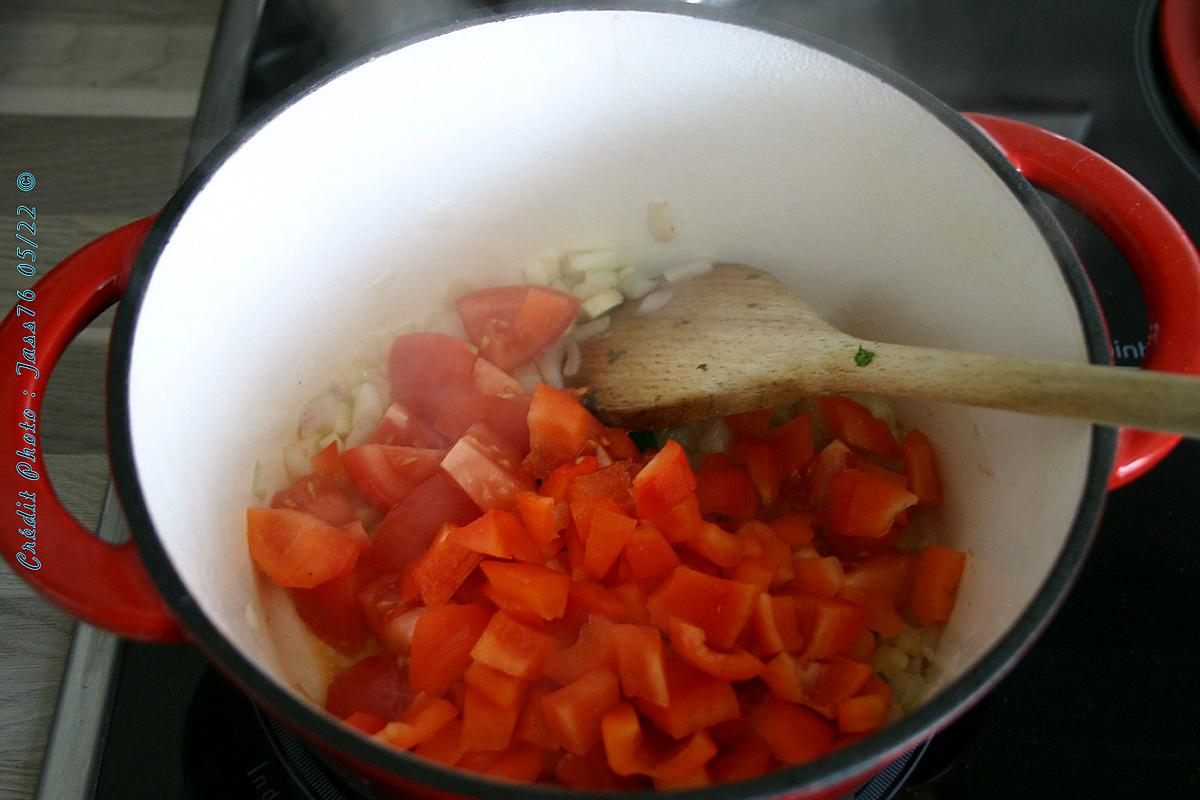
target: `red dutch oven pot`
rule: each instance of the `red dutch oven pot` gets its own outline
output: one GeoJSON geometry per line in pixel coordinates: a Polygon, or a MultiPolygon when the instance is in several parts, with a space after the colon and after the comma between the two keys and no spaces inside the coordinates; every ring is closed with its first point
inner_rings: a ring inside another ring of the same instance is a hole
{"type": "MultiPolygon", "coordinates": [[[[0,445],[25,465],[2,480],[9,497],[36,492],[36,529],[0,528],[4,558],[33,588],[80,619],[130,638],[194,642],[249,695],[297,731],[360,787],[383,796],[562,797],[560,788],[497,783],[380,746],[321,711],[321,667],[278,593],[257,575],[245,550],[244,525],[252,467],[292,434],[296,408],[335,372],[349,341],[428,314],[455,282],[512,282],[516,266],[545,247],[613,245],[650,271],[700,256],[764,265],[796,288],[833,323],[869,338],[1033,357],[1112,363],[1101,312],[1078,260],[1030,184],[1081,208],[1118,244],[1141,281],[1151,326],[1145,368],[1200,375],[1200,258],[1171,214],[1128,174],[1079,144],[1026,124],[984,115],[959,115],[901,77],[835,44],[781,25],[742,22],[718,10],[643,4],[514,14],[419,34],[321,77],[254,119],[219,145],[157,216],[133,222],[88,244],[45,275],[0,327],[0,343],[13,354],[36,319],[36,366],[9,372],[2,386],[9,417],[0,445]],[[40,453],[18,424],[39,424],[43,390],[63,349],[103,308],[120,300],[108,365],[111,467],[134,538],[121,546],[98,541],[56,499],[40,453]],[[669,199],[679,234],[670,244],[655,243],[644,230],[647,201],[669,199]]],[[[1170,452],[1178,437],[933,403],[896,401],[898,415],[930,432],[941,454],[949,499],[934,523],[942,542],[971,551],[954,618],[942,633],[928,702],[879,733],[817,761],[741,784],[686,792],[695,797],[832,797],[956,718],[1001,678],[1036,638],[1064,597],[1089,547],[1107,490],[1136,479],[1170,452]]]]}

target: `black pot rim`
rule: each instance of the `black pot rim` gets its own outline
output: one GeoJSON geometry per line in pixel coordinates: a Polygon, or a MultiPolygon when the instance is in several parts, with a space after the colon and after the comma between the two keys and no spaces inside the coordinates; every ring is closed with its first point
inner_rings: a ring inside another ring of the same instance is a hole
{"type": "MultiPolygon", "coordinates": [[[[423,28],[377,44],[357,58],[305,79],[252,115],[213,149],[167,203],[145,241],[119,307],[112,338],[107,398],[113,475],[139,551],[154,584],[195,643],[242,689],[271,712],[363,766],[450,793],[479,798],[561,798],[580,794],[569,789],[540,785],[515,785],[441,767],[420,758],[371,743],[323,712],[302,702],[259,670],[216,627],[191,596],[159,540],[143,496],[133,455],[128,380],[138,317],[156,261],[181,216],[225,160],[275,116],[314,90],[386,52],[464,28],[538,14],[601,10],[661,13],[735,24],[791,40],[827,53],[872,75],[921,104],[934,117],[965,141],[1015,194],[1050,246],[1073,298],[1091,362],[1112,363],[1105,325],[1093,289],[1068,240],[1034,189],[980,131],[958,113],[904,77],[839,44],[797,28],[717,8],[659,0],[609,1],[563,6],[522,8],[423,28]]],[[[772,797],[802,790],[816,792],[837,787],[866,774],[953,721],[1001,679],[1040,635],[1065,597],[1090,546],[1104,504],[1108,477],[1116,450],[1116,430],[1094,426],[1084,488],[1071,529],[1049,575],[1010,630],[964,675],[919,709],[872,736],[810,764],[787,768],[735,786],[738,797],[772,797]]],[[[701,800],[730,797],[730,785],[672,793],[701,800]]],[[[588,793],[593,797],[629,798],[631,793],[588,793]]]]}

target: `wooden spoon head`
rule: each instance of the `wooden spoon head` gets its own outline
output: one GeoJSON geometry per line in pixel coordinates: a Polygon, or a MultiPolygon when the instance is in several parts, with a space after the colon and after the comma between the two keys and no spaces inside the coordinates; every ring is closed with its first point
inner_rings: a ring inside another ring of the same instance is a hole
{"type": "Polygon", "coordinates": [[[719,264],[709,273],[664,287],[672,296],[666,307],[650,314],[638,314],[642,300],[629,301],[613,313],[609,330],[582,343],[581,369],[573,384],[589,389],[584,401],[605,423],[635,429],[655,429],[707,418],[775,406],[806,392],[818,393],[824,390],[819,374],[808,385],[796,371],[796,350],[807,340],[847,340],[771,274],[747,265],[719,264]]]}

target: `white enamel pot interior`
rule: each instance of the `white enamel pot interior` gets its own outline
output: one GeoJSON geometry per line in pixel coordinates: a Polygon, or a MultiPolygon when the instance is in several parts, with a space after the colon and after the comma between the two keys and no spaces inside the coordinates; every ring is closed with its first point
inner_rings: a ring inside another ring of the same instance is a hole
{"type": "MultiPolygon", "coordinates": [[[[324,387],[363,336],[429,317],[463,287],[516,282],[522,265],[547,248],[614,247],[651,273],[699,257],[745,262],[774,271],[837,326],[873,339],[1066,361],[1105,358],[1099,315],[1077,262],[1031,189],[968,123],[925,93],[858,56],[795,30],[735,26],[713,11],[625,8],[517,15],[421,36],[331,74],[233,135],[184,185],[151,233],[120,313],[114,348],[112,425],[118,482],[141,549],[159,588],[196,641],[254,697],[312,737],[365,766],[460,795],[556,793],[555,788],[505,789],[386,750],[334,723],[320,710],[323,662],[256,574],[246,550],[244,521],[255,460],[274,466],[303,401],[324,387]],[[646,206],[651,199],[669,200],[678,234],[671,243],[656,243],[647,231],[646,206]]],[[[826,790],[883,763],[955,716],[992,684],[1032,641],[1066,590],[1096,524],[1113,447],[1112,433],[1079,423],[925,402],[896,401],[900,418],[930,434],[941,460],[948,500],[930,521],[943,543],[970,552],[955,614],[941,639],[931,701],[882,733],[816,763],[783,771],[742,787],[747,795],[826,790]]]]}

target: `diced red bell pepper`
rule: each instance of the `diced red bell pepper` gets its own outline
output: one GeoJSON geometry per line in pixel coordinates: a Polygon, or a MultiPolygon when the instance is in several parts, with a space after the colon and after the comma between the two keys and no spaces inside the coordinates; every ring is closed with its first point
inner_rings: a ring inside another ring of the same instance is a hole
{"type": "Polygon", "coordinates": [[[784,473],[776,450],[767,442],[740,438],[729,445],[729,453],[735,462],[745,466],[757,490],[760,501],[764,507],[769,507],[775,502],[784,473]]]}
{"type": "MultiPolygon", "coordinates": [[[[467,688],[476,692],[503,708],[520,707],[528,683],[518,678],[508,675],[479,662],[472,661],[463,674],[463,680],[467,688]]],[[[483,748],[472,745],[467,749],[501,749],[499,748],[483,748]]]]}
{"type": "Polygon", "coordinates": [[[624,554],[632,577],[637,580],[659,576],[679,565],[679,558],[670,544],[653,525],[643,523],[634,529],[624,546],[624,554]]]}
{"type": "Polygon", "coordinates": [[[581,625],[591,614],[598,614],[616,622],[628,621],[629,615],[629,608],[606,588],[596,583],[585,581],[573,580],[569,588],[567,609],[564,615],[564,622],[569,625],[581,625]]]}
{"type": "Polygon", "coordinates": [[[785,479],[801,473],[811,463],[814,453],[814,444],[812,434],[812,415],[808,412],[803,412],[793,419],[770,431],[769,438],[776,452],[781,474],[785,479]]]}
{"type": "Polygon", "coordinates": [[[906,553],[894,552],[886,552],[873,555],[850,568],[845,575],[845,586],[863,591],[890,602],[893,608],[899,609],[907,602],[911,591],[916,563],[916,558],[906,553]]]}
{"type": "Polygon", "coordinates": [[[757,709],[752,712],[751,717],[759,734],[771,749],[776,758],[787,764],[800,764],[815,760],[830,750],[834,734],[832,727],[816,713],[805,707],[780,700],[768,695],[757,709]]]}
{"type": "Polygon", "coordinates": [[[426,611],[417,622],[413,634],[408,674],[408,685],[413,694],[421,692],[433,697],[442,696],[463,674],[471,662],[470,653],[491,619],[493,612],[485,606],[476,604],[450,604],[426,611]]]}
{"type": "Polygon", "coordinates": [[[708,785],[709,779],[704,767],[719,752],[716,744],[704,730],[694,734],[685,742],[663,756],[650,772],[657,788],[668,786],[675,787],[708,785]],[[698,777],[702,772],[704,777],[698,777]]]}
{"type": "Polygon", "coordinates": [[[577,477],[593,473],[599,470],[599,463],[595,456],[587,455],[568,462],[554,469],[542,483],[538,490],[540,494],[551,497],[558,503],[567,503],[567,497],[570,486],[577,477]]]}
{"type": "Polygon", "coordinates": [[[748,471],[740,466],[703,469],[697,473],[697,495],[701,512],[705,514],[719,514],[737,518],[754,516],[758,508],[759,498],[757,489],[748,471]]]}
{"type": "Polygon", "coordinates": [[[429,698],[423,695],[418,695],[400,720],[389,723],[374,736],[379,739],[399,749],[410,749],[433,738],[443,727],[458,715],[458,709],[450,702],[442,698],[429,698]]]}
{"type": "Polygon", "coordinates": [[[532,491],[521,491],[516,498],[516,511],[521,520],[527,534],[538,546],[544,555],[552,554],[557,548],[558,534],[561,529],[560,517],[555,510],[556,503],[553,498],[541,495],[532,491]]]}
{"type": "Polygon", "coordinates": [[[812,522],[812,515],[805,513],[793,513],[772,520],[769,524],[776,537],[793,549],[807,546],[812,542],[815,535],[812,522]]]}
{"type": "Polygon", "coordinates": [[[527,680],[535,680],[541,675],[546,659],[558,649],[558,642],[549,635],[515,619],[510,612],[501,610],[496,612],[470,652],[471,657],[507,674],[527,680]]]}
{"type": "Polygon", "coordinates": [[[831,531],[839,535],[872,538],[882,537],[889,532],[898,514],[918,501],[916,496],[886,481],[850,467],[836,475],[830,484],[828,518],[831,531]]]}
{"type": "Polygon", "coordinates": [[[707,575],[680,565],[647,599],[647,608],[652,623],[662,629],[666,629],[672,615],[703,628],[707,639],[715,647],[724,649],[731,647],[745,626],[761,590],[754,585],[707,575]]]}
{"type": "Polygon", "coordinates": [[[825,557],[797,557],[793,563],[795,575],[791,584],[798,592],[829,597],[836,597],[842,589],[844,581],[844,575],[841,562],[835,555],[825,557]]]}
{"type": "Polygon", "coordinates": [[[771,747],[755,736],[722,752],[709,765],[709,771],[716,782],[729,783],[755,778],[765,773],[772,759],[771,747]]]}
{"type": "Polygon", "coordinates": [[[757,555],[744,557],[738,562],[731,575],[734,580],[753,585],[765,592],[775,580],[779,572],[779,565],[772,559],[764,555],[757,555]]]}
{"type": "Polygon", "coordinates": [[[463,757],[465,750],[461,740],[462,724],[461,719],[455,719],[445,725],[430,739],[416,747],[414,751],[417,755],[448,765],[454,765],[463,757]]]}
{"type": "Polygon", "coordinates": [[[724,567],[730,567],[737,563],[741,557],[743,552],[742,541],[739,537],[725,531],[715,524],[710,522],[702,522],[696,536],[684,542],[685,546],[703,556],[716,565],[724,567]]]}
{"type": "Polygon", "coordinates": [[[910,602],[910,608],[921,624],[926,626],[948,620],[953,609],[957,590],[966,562],[966,553],[946,547],[930,545],[921,552],[917,559],[910,602]]]}
{"type": "Polygon", "coordinates": [[[525,470],[537,477],[546,477],[555,469],[572,461],[582,453],[593,432],[603,428],[579,402],[576,396],[566,391],[539,384],[533,394],[528,416],[531,450],[525,462],[525,470]]]}
{"type": "Polygon", "coordinates": [[[741,713],[735,693],[730,683],[709,676],[676,659],[667,659],[666,669],[669,703],[661,706],[645,700],[637,700],[637,708],[660,729],[675,739],[679,739],[726,720],[737,719],[741,713]]]}
{"type": "Polygon", "coordinates": [[[622,624],[612,627],[612,639],[616,656],[617,670],[624,695],[630,698],[641,698],[659,705],[668,705],[670,698],[666,675],[666,663],[661,635],[653,626],[622,624]]]}
{"type": "Polygon", "coordinates": [[[807,693],[801,680],[799,664],[793,656],[785,652],[781,652],[769,661],[761,674],[761,678],[776,698],[793,703],[805,703],[807,699],[807,693]]]}
{"type": "Polygon", "coordinates": [[[452,538],[455,528],[447,523],[418,563],[413,567],[412,576],[418,588],[423,602],[428,608],[435,608],[447,603],[483,558],[482,554],[459,545],[452,538]]]}
{"type": "Polygon", "coordinates": [[[904,627],[903,619],[897,612],[894,606],[887,600],[877,597],[873,593],[845,585],[841,591],[840,596],[844,599],[857,604],[864,609],[864,623],[867,630],[876,632],[885,638],[892,638],[898,635],[904,627]]]}
{"type": "Polygon", "coordinates": [[[511,742],[521,708],[518,702],[508,706],[501,705],[486,694],[468,683],[464,697],[462,721],[463,725],[461,734],[463,747],[467,750],[502,750],[508,747],[511,742]]]}
{"type": "Polygon", "coordinates": [[[847,397],[831,396],[817,398],[817,403],[825,419],[827,426],[833,435],[850,446],[866,450],[889,459],[900,459],[901,451],[890,428],[886,422],[875,417],[867,407],[847,397]]]}
{"type": "Polygon", "coordinates": [[[881,728],[888,711],[888,706],[881,695],[863,695],[842,700],[836,707],[835,717],[838,730],[844,733],[865,733],[881,728]]]}
{"type": "Polygon", "coordinates": [[[557,738],[546,723],[541,707],[541,700],[553,690],[549,686],[539,684],[531,686],[526,695],[514,734],[516,739],[536,746],[545,750],[552,750],[558,747],[557,738]]]}
{"type": "Polygon", "coordinates": [[[653,768],[653,760],[649,752],[649,746],[634,708],[630,703],[622,703],[605,714],[601,720],[601,735],[609,766],[617,775],[630,776],[649,773],[653,768]]]}
{"type": "Polygon", "coordinates": [[[641,458],[641,452],[627,432],[621,428],[607,427],[602,430],[602,439],[601,443],[614,460],[635,460],[641,458]]]}
{"type": "Polygon", "coordinates": [[[833,719],[836,715],[836,707],[842,701],[858,694],[868,679],[873,673],[870,665],[846,657],[839,657],[826,661],[812,661],[800,667],[799,680],[804,689],[806,697],[804,703],[826,717],[833,719]]]}
{"type": "Polygon", "coordinates": [[[909,491],[916,495],[921,505],[932,506],[941,504],[943,497],[942,483],[937,468],[936,459],[931,442],[921,431],[914,429],[907,434],[902,443],[902,457],[909,491]]]}
{"type": "Polygon", "coordinates": [[[726,416],[723,421],[735,436],[757,439],[766,438],[773,414],[773,409],[770,408],[726,416]]]}
{"type": "Polygon", "coordinates": [[[854,463],[854,456],[848,447],[838,439],[831,442],[817,455],[808,468],[804,481],[804,485],[808,499],[808,507],[813,510],[823,510],[828,502],[830,485],[834,477],[854,463]]]}
{"type": "Polygon", "coordinates": [[[536,780],[545,767],[542,749],[524,744],[515,744],[497,754],[497,759],[491,764],[481,771],[487,775],[521,783],[527,783],[536,780]]]}
{"type": "Polygon", "coordinates": [[[625,790],[643,788],[639,778],[617,776],[609,767],[603,745],[598,744],[582,756],[567,753],[554,767],[554,775],[563,785],[574,788],[598,790],[625,790]]]}
{"type": "Polygon", "coordinates": [[[591,615],[580,629],[575,643],[556,652],[547,659],[544,672],[546,676],[561,684],[573,683],[585,674],[600,667],[616,668],[616,631],[618,626],[608,618],[599,614],[591,615]]]}
{"type": "Polygon", "coordinates": [[[596,471],[576,476],[570,483],[567,493],[567,501],[572,504],[583,501],[603,498],[614,503],[624,511],[631,512],[634,507],[632,491],[632,464],[626,461],[618,461],[596,471]]]}
{"type": "Polygon", "coordinates": [[[671,617],[669,628],[672,647],[678,656],[692,666],[707,674],[719,679],[729,681],[749,680],[762,672],[764,667],[761,661],[745,650],[726,653],[713,650],[706,645],[704,630],[675,617],[671,617]]]}
{"type": "Polygon", "coordinates": [[[588,573],[597,580],[602,579],[609,571],[620,555],[631,534],[637,525],[637,520],[605,508],[599,508],[591,516],[589,528],[585,541],[584,566],[588,573]]]}
{"type": "Polygon", "coordinates": [[[804,660],[825,659],[850,653],[864,627],[864,611],[861,606],[844,600],[808,595],[794,595],[800,631],[805,643],[801,656],[804,660]]]}
{"type": "Polygon", "coordinates": [[[369,735],[376,733],[381,730],[388,723],[380,717],[364,712],[354,712],[342,720],[347,724],[369,735]]]}
{"type": "Polygon", "coordinates": [[[627,610],[627,620],[635,624],[649,624],[649,614],[646,608],[648,594],[645,584],[654,585],[654,580],[646,581],[638,582],[630,580],[616,585],[612,588],[612,594],[624,604],[627,610]]]}
{"type": "Polygon", "coordinates": [[[671,541],[682,541],[693,536],[700,521],[699,505],[695,495],[697,482],[681,446],[673,440],[669,440],[635,477],[633,490],[638,516],[654,525],[671,541]]]}
{"type": "Polygon", "coordinates": [[[621,703],[617,677],[611,670],[602,667],[589,672],[574,682],[544,697],[541,702],[545,721],[564,749],[577,755],[585,754],[601,737],[601,718],[621,703]]]}
{"type": "Polygon", "coordinates": [[[798,624],[795,604],[792,598],[787,596],[776,597],[763,593],[758,597],[751,619],[755,640],[759,653],[768,656],[783,651],[794,651],[800,649],[803,643],[798,624]]]}
{"type": "Polygon", "coordinates": [[[494,561],[482,561],[480,568],[495,591],[514,602],[517,607],[529,610],[546,620],[556,619],[563,616],[567,602],[570,582],[569,575],[540,565],[494,561]]]}
{"type": "Polygon", "coordinates": [[[497,509],[488,512],[472,522],[449,533],[449,541],[472,552],[503,559],[515,558],[529,563],[539,563],[543,560],[539,549],[528,535],[519,518],[511,512],[497,509]]]}

